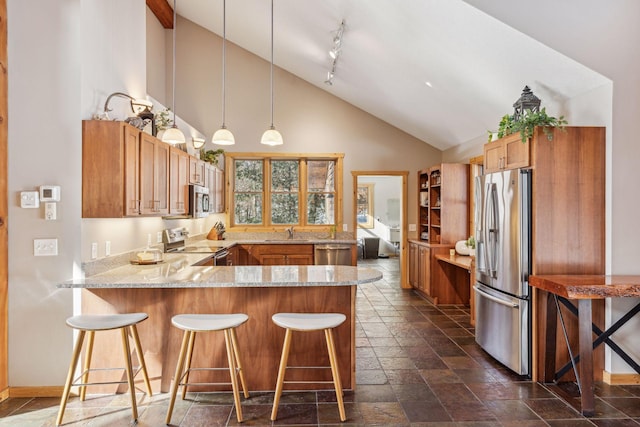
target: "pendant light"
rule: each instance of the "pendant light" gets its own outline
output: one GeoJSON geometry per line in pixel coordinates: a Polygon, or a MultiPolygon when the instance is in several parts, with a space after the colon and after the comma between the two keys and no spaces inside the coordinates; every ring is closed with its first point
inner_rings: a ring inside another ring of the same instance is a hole
{"type": "Polygon", "coordinates": [[[176,0],[174,0],[173,7],[173,84],[172,105],[173,115],[173,125],[162,134],[162,141],[174,145],[185,143],[185,137],[181,130],[177,127],[176,123],[175,102],[175,85],[176,71],[175,73],[176,65],[176,31],[177,23],[176,4],[176,0]]]}
{"type": "Polygon", "coordinates": [[[273,122],[273,110],[274,112],[273,103],[273,44],[273,0],[271,0],[271,60],[270,64],[271,70],[270,82],[271,92],[271,124],[269,129],[264,132],[261,139],[261,143],[265,145],[274,146],[283,144],[283,139],[281,135],[275,128],[273,122]]]}
{"type": "Polygon", "coordinates": [[[219,145],[235,145],[235,139],[231,131],[226,128],[225,121],[225,111],[226,89],[226,0],[223,0],[223,41],[222,50],[223,54],[222,59],[222,125],[220,129],[215,132],[212,138],[212,143],[219,145]]]}

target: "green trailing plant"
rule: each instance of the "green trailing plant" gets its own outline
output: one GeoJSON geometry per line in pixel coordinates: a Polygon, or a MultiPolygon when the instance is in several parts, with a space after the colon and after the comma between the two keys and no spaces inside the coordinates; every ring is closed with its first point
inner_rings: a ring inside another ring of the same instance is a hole
{"type": "Polygon", "coordinates": [[[155,121],[156,127],[158,131],[162,131],[168,129],[172,123],[170,115],[171,108],[166,108],[155,115],[155,121]]]}
{"type": "Polygon", "coordinates": [[[209,163],[216,166],[218,165],[218,157],[219,155],[224,153],[224,149],[211,150],[207,150],[201,149],[200,152],[200,159],[209,163]]]}
{"type": "MultiPolygon", "coordinates": [[[[516,132],[520,133],[522,142],[525,143],[528,139],[532,137],[536,126],[541,127],[548,140],[552,140],[553,136],[552,128],[558,128],[562,130],[568,123],[563,116],[556,118],[547,114],[544,107],[539,112],[532,112],[527,109],[517,122],[512,115],[504,115],[500,121],[497,134],[498,139],[516,132]]],[[[493,133],[489,130],[489,141],[493,133]]]]}

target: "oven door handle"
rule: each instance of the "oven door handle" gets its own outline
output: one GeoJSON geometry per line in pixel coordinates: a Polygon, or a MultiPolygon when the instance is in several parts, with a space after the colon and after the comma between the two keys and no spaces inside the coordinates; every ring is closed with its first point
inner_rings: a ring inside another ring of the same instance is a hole
{"type": "Polygon", "coordinates": [[[518,304],[513,303],[493,296],[487,293],[476,286],[472,288],[483,297],[488,299],[492,301],[506,306],[512,308],[518,308],[518,304]]]}

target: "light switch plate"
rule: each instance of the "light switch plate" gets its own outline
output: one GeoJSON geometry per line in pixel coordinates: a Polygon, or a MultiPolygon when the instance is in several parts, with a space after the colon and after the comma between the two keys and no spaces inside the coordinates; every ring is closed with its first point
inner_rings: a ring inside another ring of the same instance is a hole
{"type": "Polygon", "coordinates": [[[408,227],[408,231],[412,232],[411,231],[415,232],[416,230],[416,224],[409,224],[408,227]]]}
{"type": "Polygon", "coordinates": [[[58,243],[57,239],[34,239],[34,256],[58,256],[58,243]]]}
{"type": "Polygon", "coordinates": [[[22,191],[20,194],[20,208],[39,208],[39,195],[38,191],[22,191]]]}
{"type": "Polygon", "coordinates": [[[56,203],[52,202],[46,202],[45,205],[45,220],[56,220],[57,218],[57,214],[56,203]]]}

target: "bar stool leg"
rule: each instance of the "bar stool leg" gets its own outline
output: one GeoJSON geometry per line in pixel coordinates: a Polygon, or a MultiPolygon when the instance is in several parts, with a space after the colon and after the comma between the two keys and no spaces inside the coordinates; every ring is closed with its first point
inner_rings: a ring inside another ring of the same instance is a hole
{"type": "Polygon", "coordinates": [[[133,379],[133,373],[130,350],[128,334],[126,328],[121,328],[121,334],[124,354],[127,378],[131,400],[133,420],[137,422],[138,415],[136,399],[135,385],[133,379]]]}
{"type": "Polygon", "coordinates": [[[287,328],[285,333],[285,337],[283,347],[279,368],[277,380],[276,389],[274,397],[274,402],[271,416],[271,420],[276,421],[279,402],[282,393],[285,374],[291,342],[292,332],[291,330],[287,328]]]}
{"type": "Polygon", "coordinates": [[[130,331],[133,338],[136,351],[138,359],[147,391],[148,396],[152,396],[152,391],[151,386],[146,367],[146,365],[139,337],[137,330],[136,325],[130,325],[130,331]]]}
{"type": "Polygon", "coordinates": [[[170,401],[165,422],[165,424],[169,425],[171,421],[171,418],[174,407],[177,390],[180,383],[184,367],[185,361],[185,356],[187,352],[188,345],[190,341],[190,331],[184,331],[183,338],[177,364],[173,383],[171,389],[171,394],[170,401]]]}
{"type": "Polygon", "coordinates": [[[230,374],[232,387],[238,422],[241,423],[243,420],[242,412],[238,387],[238,381],[236,367],[236,356],[234,355],[233,342],[231,335],[231,331],[225,328],[224,333],[230,374]]]}
{"type": "Polygon", "coordinates": [[[81,351],[85,335],[85,331],[80,330],[76,343],[74,347],[67,377],[63,391],[59,410],[56,422],[57,427],[62,423],[62,419],[65,411],[75,370],[81,351]]]}
{"type": "Polygon", "coordinates": [[[341,422],[346,420],[346,416],[344,408],[343,394],[337,359],[337,355],[335,350],[335,346],[333,338],[332,329],[325,329],[325,334],[329,356],[332,374],[334,381],[336,396],[338,404],[341,422]]]}
{"type": "Polygon", "coordinates": [[[235,328],[230,330],[230,332],[233,346],[233,350],[235,357],[237,370],[239,374],[244,396],[246,398],[250,397],[245,381],[243,369],[239,352],[239,348],[237,343],[237,339],[236,335],[235,328]]]}
{"type": "MultiPolygon", "coordinates": [[[[84,384],[88,383],[90,365],[91,361],[94,341],[95,331],[88,331],[87,337],[87,341],[86,352],[83,367],[82,383],[84,384]]],[[[80,400],[85,401],[87,386],[80,386],[80,400]]]]}
{"type": "Polygon", "coordinates": [[[186,397],[187,389],[187,385],[185,385],[189,382],[190,370],[191,364],[196,335],[196,331],[190,331],[190,337],[187,351],[185,364],[183,370],[184,375],[185,373],[182,390],[181,397],[183,401],[186,397]]]}

